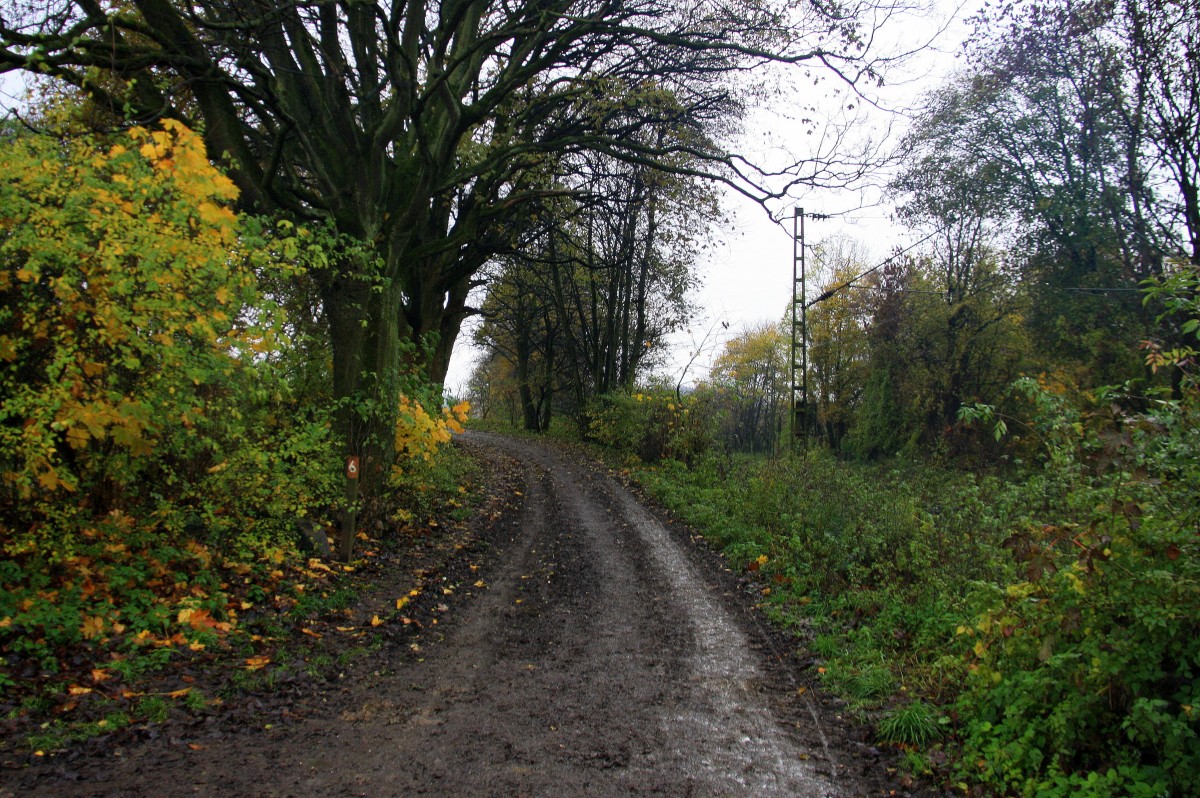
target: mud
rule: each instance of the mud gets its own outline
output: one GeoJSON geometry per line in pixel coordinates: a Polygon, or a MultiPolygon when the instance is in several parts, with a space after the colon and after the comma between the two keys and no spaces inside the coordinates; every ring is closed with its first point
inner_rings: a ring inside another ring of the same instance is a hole
{"type": "MultiPolygon", "coordinates": [[[[773,637],[753,612],[753,591],[661,512],[648,509],[596,462],[572,450],[482,433],[468,433],[463,442],[509,479],[500,488],[513,494],[515,510],[478,521],[477,534],[441,579],[429,610],[439,622],[416,635],[396,617],[375,631],[386,643],[330,682],[292,690],[283,709],[231,713],[173,730],[0,773],[0,796],[624,796],[853,796],[903,794],[877,752],[862,742],[810,684],[792,645],[773,637]]],[[[268,710],[280,696],[262,699],[268,710]]]]}

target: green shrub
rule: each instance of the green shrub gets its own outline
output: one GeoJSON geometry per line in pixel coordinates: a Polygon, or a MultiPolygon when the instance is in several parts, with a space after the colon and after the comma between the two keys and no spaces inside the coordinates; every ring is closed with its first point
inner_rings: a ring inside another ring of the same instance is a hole
{"type": "Polygon", "coordinates": [[[704,401],[687,397],[681,400],[673,392],[646,390],[629,394],[613,393],[594,398],[586,410],[588,438],[609,448],[635,456],[642,462],[651,463],[672,459],[691,464],[703,456],[712,445],[713,420],[711,407],[704,401]]]}
{"type": "Polygon", "coordinates": [[[1082,416],[1031,382],[1020,386],[1040,410],[1033,425],[1046,433],[1047,474],[1032,479],[1025,490],[1035,496],[1057,495],[1057,505],[1046,508],[1041,518],[1014,533],[1008,544],[1022,565],[1022,573],[973,623],[958,630],[972,666],[969,687],[957,705],[966,722],[963,761],[983,763],[977,776],[996,789],[1030,795],[1195,794],[1200,791],[1200,615],[1200,554],[1195,531],[1200,520],[1200,462],[1181,453],[1196,451],[1199,416],[1194,396],[1182,401],[1154,400],[1152,413],[1114,416],[1111,403],[1082,416]]]}

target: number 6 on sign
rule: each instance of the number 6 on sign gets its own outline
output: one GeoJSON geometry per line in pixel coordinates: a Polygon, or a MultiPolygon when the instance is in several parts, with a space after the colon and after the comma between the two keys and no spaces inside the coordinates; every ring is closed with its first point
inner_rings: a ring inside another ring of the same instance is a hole
{"type": "Polygon", "coordinates": [[[346,478],[352,480],[358,479],[359,473],[359,458],[356,456],[347,457],[346,470],[346,478]]]}

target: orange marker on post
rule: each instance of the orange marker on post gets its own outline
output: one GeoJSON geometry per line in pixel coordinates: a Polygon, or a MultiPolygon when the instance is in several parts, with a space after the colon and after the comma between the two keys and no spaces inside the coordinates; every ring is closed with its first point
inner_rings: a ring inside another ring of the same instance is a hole
{"type": "Polygon", "coordinates": [[[346,485],[345,493],[346,505],[344,513],[342,531],[339,548],[340,560],[348,563],[352,559],[356,519],[356,509],[354,505],[358,497],[358,493],[360,466],[360,460],[358,456],[348,456],[345,469],[346,485]]]}

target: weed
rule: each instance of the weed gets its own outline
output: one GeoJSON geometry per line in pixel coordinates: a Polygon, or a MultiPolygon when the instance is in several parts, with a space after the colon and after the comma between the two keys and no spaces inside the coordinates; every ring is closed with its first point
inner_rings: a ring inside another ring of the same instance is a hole
{"type": "Polygon", "coordinates": [[[154,723],[164,722],[170,716],[171,704],[161,696],[146,696],[137,703],[134,714],[154,723]]]}
{"type": "Polygon", "coordinates": [[[193,689],[187,692],[183,698],[183,705],[190,713],[197,713],[202,711],[208,707],[209,701],[205,695],[199,690],[193,689]]]}
{"type": "Polygon", "coordinates": [[[58,751],[73,743],[82,741],[118,730],[130,724],[132,718],[124,712],[115,711],[110,713],[97,722],[69,724],[57,719],[43,724],[39,732],[29,735],[25,741],[29,748],[36,751],[58,751]]]}
{"type": "Polygon", "coordinates": [[[885,714],[878,725],[878,738],[882,742],[922,747],[941,736],[941,731],[935,711],[927,704],[919,700],[908,703],[885,714]]]}
{"type": "Polygon", "coordinates": [[[933,771],[932,764],[924,753],[918,750],[911,748],[906,748],[901,755],[900,768],[903,772],[916,776],[926,776],[931,775],[933,771]]]}

